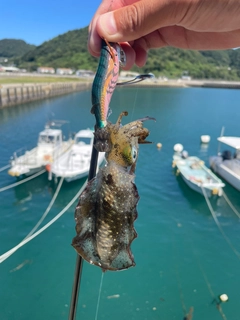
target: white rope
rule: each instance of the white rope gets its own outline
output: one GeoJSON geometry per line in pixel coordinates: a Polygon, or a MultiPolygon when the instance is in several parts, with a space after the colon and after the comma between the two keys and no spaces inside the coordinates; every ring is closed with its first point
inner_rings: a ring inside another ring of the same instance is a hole
{"type": "Polygon", "coordinates": [[[10,164],[5,166],[1,168],[0,167],[0,172],[5,170],[11,166],[10,164]]]}
{"type": "MultiPolygon", "coordinates": [[[[193,242],[191,241],[190,240],[191,244],[193,253],[196,260],[199,268],[202,273],[204,279],[209,291],[211,296],[212,296],[213,302],[216,301],[216,297],[214,293],[210,283],[204,270],[201,264],[198,256],[194,247],[193,246],[193,242]]],[[[217,308],[223,320],[227,320],[227,319],[220,305],[218,304],[217,303],[217,308]]],[[[189,239],[192,239],[190,236],[189,239]]]]}
{"type": "Polygon", "coordinates": [[[44,173],[45,171],[46,173],[46,169],[44,169],[39,172],[33,175],[32,175],[29,177],[20,181],[7,186],[0,189],[0,192],[2,192],[6,190],[14,187],[24,183],[35,178],[36,177],[44,173]]]}
{"type": "Polygon", "coordinates": [[[238,216],[239,219],[240,217],[240,215],[238,211],[237,210],[230,201],[225,192],[223,190],[223,196],[228,204],[236,215],[238,216]]]}
{"type": "Polygon", "coordinates": [[[0,264],[20,248],[27,243],[33,239],[44,231],[49,227],[63,215],[72,205],[78,198],[84,189],[87,183],[87,180],[79,191],[63,210],[59,213],[50,221],[44,226],[36,232],[27,238],[22,241],[16,246],[11,249],[0,256],[0,264]]]}
{"type": "Polygon", "coordinates": [[[205,191],[203,187],[201,186],[202,191],[208,206],[210,211],[217,226],[222,235],[233,251],[240,260],[240,253],[236,250],[231,242],[225,234],[221,226],[213,209],[207,196],[205,191]]]}
{"type": "Polygon", "coordinates": [[[35,226],[24,239],[24,240],[30,236],[34,233],[45,218],[49,212],[55,201],[57,197],[63,182],[64,178],[63,176],[60,180],[57,188],[52,199],[44,213],[38,222],[35,226]]]}

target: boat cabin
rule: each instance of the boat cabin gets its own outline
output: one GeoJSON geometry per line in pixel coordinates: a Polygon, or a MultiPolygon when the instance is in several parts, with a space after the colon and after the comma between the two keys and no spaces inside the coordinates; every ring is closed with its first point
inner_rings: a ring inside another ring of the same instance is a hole
{"type": "Polygon", "coordinates": [[[235,151],[233,155],[230,150],[226,150],[221,153],[223,160],[229,160],[233,158],[236,159],[240,160],[240,139],[239,137],[235,137],[227,136],[229,137],[223,136],[218,138],[218,141],[235,149],[235,151]]]}
{"type": "Polygon", "coordinates": [[[75,136],[74,143],[77,145],[92,145],[93,140],[94,136],[92,131],[90,130],[80,130],[75,136]]]}
{"type": "Polygon", "coordinates": [[[48,128],[50,129],[45,129],[44,131],[40,132],[38,142],[38,146],[40,145],[44,145],[48,144],[56,146],[61,144],[62,142],[62,130],[52,129],[48,128]]]}

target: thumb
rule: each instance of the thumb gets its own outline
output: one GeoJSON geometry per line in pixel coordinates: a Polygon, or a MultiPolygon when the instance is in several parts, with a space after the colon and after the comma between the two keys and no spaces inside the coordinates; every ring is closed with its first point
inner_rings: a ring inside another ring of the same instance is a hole
{"type": "Polygon", "coordinates": [[[130,41],[135,40],[152,32],[162,27],[173,25],[177,24],[181,19],[186,11],[184,4],[184,1],[164,0],[141,0],[132,4],[110,12],[100,15],[96,23],[96,28],[99,35],[105,38],[109,41],[115,42],[130,41]]]}

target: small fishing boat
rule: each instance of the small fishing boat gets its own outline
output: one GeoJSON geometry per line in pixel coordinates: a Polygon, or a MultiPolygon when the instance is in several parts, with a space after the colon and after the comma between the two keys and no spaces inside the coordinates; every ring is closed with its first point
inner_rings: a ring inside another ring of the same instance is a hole
{"type": "Polygon", "coordinates": [[[218,138],[220,145],[223,144],[231,147],[233,151],[227,150],[220,152],[220,147],[219,148],[218,155],[210,157],[210,166],[212,170],[218,174],[223,178],[230,184],[240,192],[240,137],[228,136],[222,136],[218,138]]]}
{"type": "MultiPolygon", "coordinates": [[[[90,164],[91,155],[94,135],[92,130],[87,129],[85,130],[80,130],[75,136],[74,142],[70,149],[52,163],[47,166],[47,170],[49,171],[49,177],[48,175],[49,180],[52,180],[52,174],[55,178],[62,177],[68,182],[82,178],[88,175],[90,164]]],[[[103,161],[105,156],[105,152],[100,152],[98,158],[98,167],[103,161]]]]}
{"type": "Polygon", "coordinates": [[[186,151],[181,153],[177,152],[173,155],[173,167],[175,167],[177,172],[180,173],[183,179],[188,186],[195,191],[203,195],[205,194],[208,198],[214,195],[222,196],[223,192],[222,188],[225,186],[223,182],[209,169],[205,166],[203,161],[197,157],[193,156],[188,156],[186,151]]]}
{"type": "Polygon", "coordinates": [[[19,152],[15,152],[13,156],[10,161],[11,165],[8,173],[9,175],[19,177],[23,175],[28,176],[38,172],[43,169],[44,169],[46,165],[51,163],[55,161],[60,156],[69,149],[73,142],[73,140],[63,141],[62,136],[62,130],[53,128],[52,129],[50,124],[47,124],[42,132],[39,133],[38,142],[36,147],[28,151],[22,152],[19,156],[19,152]]]}

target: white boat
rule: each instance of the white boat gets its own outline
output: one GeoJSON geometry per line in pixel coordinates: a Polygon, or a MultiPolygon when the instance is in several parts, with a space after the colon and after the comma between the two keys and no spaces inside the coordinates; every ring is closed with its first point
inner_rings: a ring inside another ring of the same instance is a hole
{"type": "Polygon", "coordinates": [[[193,156],[188,156],[184,157],[181,153],[175,153],[173,157],[173,165],[176,169],[181,175],[183,179],[190,188],[203,195],[205,193],[207,197],[211,197],[212,195],[216,195],[221,196],[223,192],[222,188],[225,186],[223,182],[209,169],[205,166],[203,161],[197,157],[193,156]]]}
{"type": "Polygon", "coordinates": [[[240,191],[240,137],[224,136],[218,138],[219,142],[224,144],[234,149],[234,151],[226,150],[216,156],[210,157],[210,166],[214,172],[218,174],[239,191],[240,191]]]}
{"type": "Polygon", "coordinates": [[[73,140],[63,141],[62,136],[62,130],[58,129],[50,128],[50,126],[46,125],[44,130],[41,132],[39,134],[38,142],[36,147],[30,150],[25,152],[21,155],[15,152],[11,160],[11,166],[8,172],[9,175],[18,177],[24,175],[29,176],[45,168],[45,166],[51,163],[56,160],[60,156],[69,149],[73,142],[73,140]]]}
{"type": "MultiPolygon", "coordinates": [[[[74,143],[69,150],[60,157],[50,165],[48,166],[49,176],[49,180],[53,179],[52,178],[52,174],[55,178],[62,177],[68,182],[78,179],[82,178],[88,175],[90,164],[93,142],[94,136],[92,130],[88,129],[84,130],[80,130],[75,136],[74,143]]],[[[99,152],[98,159],[98,167],[103,161],[105,156],[105,152],[99,152]]]]}

